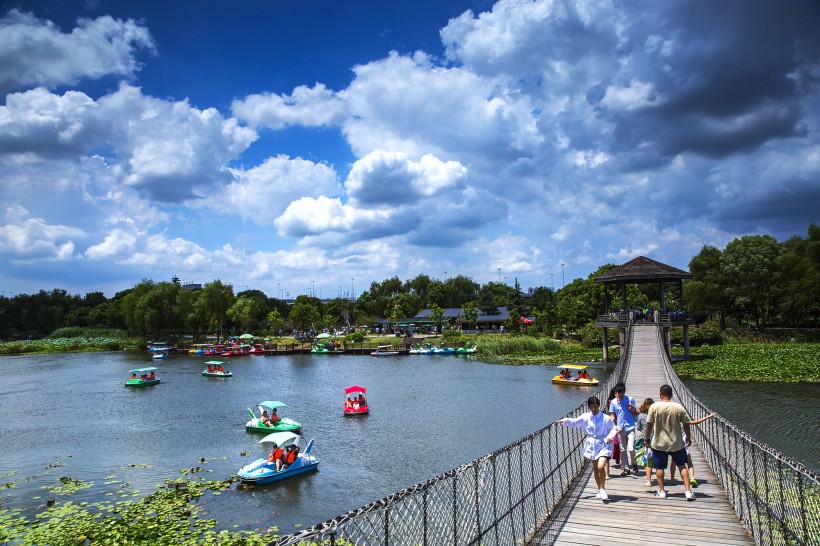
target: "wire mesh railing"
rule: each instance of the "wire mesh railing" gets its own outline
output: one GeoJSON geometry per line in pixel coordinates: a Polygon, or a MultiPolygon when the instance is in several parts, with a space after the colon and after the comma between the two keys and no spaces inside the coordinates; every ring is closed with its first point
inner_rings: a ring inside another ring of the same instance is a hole
{"type": "MultiPolygon", "coordinates": [[[[693,438],[726,492],[729,501],[744,526],[751,531],[757,544],[766,545],[820,545],[820,476],[808,468],[758,440],[720,416],[716,417],[691,428],[693,438]]],[[[712,412],[683,383],[674,371],[668,355],[662,351],[667,379],[678,402],[684,406],[694,421],[712,412]]],[[[807,423],[816,431],[816,423],[807,423]]]]}
{"type": "MultiPolygon", "coordinates": [[[[297,533],[280,537],[273,545],[280,546],[338,545],[491,546],[513,545],[520,543],[548,520],[564,494],[586,465],[580,450],[584,437],[580,429],[564,427],[553,423],[496,451],[436,477],[297,533]]],[[[619,362],[613,373],[595,393],[599,398],[623,378],[626,351],[622,351],[619,362]]],[[[587,410],[585,402],[569,413],[567,417],[575,417],[587,410]]]]}

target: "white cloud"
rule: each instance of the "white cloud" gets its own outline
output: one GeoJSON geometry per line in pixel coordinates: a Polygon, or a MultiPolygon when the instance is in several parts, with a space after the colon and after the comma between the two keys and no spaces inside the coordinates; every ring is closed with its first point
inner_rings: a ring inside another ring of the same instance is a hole
{"type": "Polygon", "coordinates": [[[345,185],[351,204],[356,206],[409,204],[416,202],[420,199],[432,197],[447,189],[455,188],[462,184],[467,175],[467,169],[455,161],[444,162],[429,154],[425,155],[417,162],[412,161],[406,153],[375,150],[356,162],[351,169],[345,185]]]}
{"type": "Polygon", "coordinates": [[[135,232],[129,232],[122,229],[115,229],[107,235],[102,243],[90,246],[84,253],[84,257],[94,260],[98,260],[121,256],[131,256],[132,251],[136,246],[141,235],[135,232]]]}
{"type": "Polygon", "coordinates": [[[50,87],[61,84],[74,84],[83,78],[98,78],[108,74],[131,76],[140,69],[140,64],[136,58],[137,50],[143,50],[153,54],[154,48],[153,39],[146,27],[131,20],[124,21],[105,15],[94,20],[80,19],[77,26],[69,33],[63,33],[50,21],[38,19],[31,14],[12,9],[0,22],[0,91],[23,86],[45,86],[50,87]]]}
{"type": "Polygon", "coordinates": [[[331,126],[339,124],[346,116],[347,105],[331,90],[321,83],[317,83],[311,88],[304,86],[297,86],[290,95],[279,95],[268,93],[250,95],[241,100],[235,100],[232,105],[233,115],[255,127],[266,127],[278,129],[293,125],[310,127],[331,126]]]}
{"type": "Polygon", "coordinates": [[[26,210],[18,206],[12,206],[6,210],[6,218],[9,223],[0,227],[0,255],[3,259],[16,261],[27,260],[65,261],[73,257],[75,245],[71,239],[84,237],[85,233],[81,230],[63,225],[54,225],[41,218],[31,217],[26,210]]]}
{"type": "Polygon", "coordinates": [[[282,214],[291,202],[303,197],[337,196],[342,194],[342,189],[334,169],[325,164],[312,162],[301,158],[289,158],[283,155],[268,158],[261,164],[246,170],[230,169],[234,181],[203,202],[203,206],[224,211],[226,206],[236,214],[259,225],[272,225],[275,219],[282,214]]]}

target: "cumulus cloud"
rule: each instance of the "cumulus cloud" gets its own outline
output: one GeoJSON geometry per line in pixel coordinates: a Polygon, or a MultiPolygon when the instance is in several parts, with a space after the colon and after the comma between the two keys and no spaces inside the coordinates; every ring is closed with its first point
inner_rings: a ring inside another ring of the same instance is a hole
{"type": "Polygon", "coordinates": [[[284,212],[288,204],[303,197],[337,196],[343,192],[334,168],[322,163],[316,163],[300,158],[289,158],[283,155],[267,158],[261,165],[246,170],[238,169],[230,169],[234,181],[204,202],[203,206],[223,209],[227,205],[241,217],[252,221],[258,225],[271,225],[276,218],[284,212]]]}
{"type": "Polygon", "coordinates": [[[155,46],[147,27],[129,19],[125,21],[106,16],[95,19],[79,19],[77,27],[65,34],[50,21],[38,19],[32,14],[13,9],[0,20],[0,92],[26,86],[40,86],[51,87],[61,84],[74,84],[83,78],[97,78],[110,74],[128,77],[136,73],[141,67],[136,55],[141,49],[153,54],[155,46]]]}
{"type": "Polygon", "coordinates": [[[71,259],[74,253],[75,245],[72,239],[86,236],[82,230],[63,225],[54,225],[41,218],[31,217],[27,210],[19,206],[11,206],[5,212],[5,216],[8,223],[0,227],[0,254],[5,260],[18,261],[43,260],[50,261],[63,261],[71,259]]]}
{"type": "Polygon", "coordinates": [[[345,185],[351,204],[356,206],[401,204],[412,204],[423,198],[430,198],[447,189],[455,188],[462,184],[467,175],[467,169],[456,161],[444,162],[430,154],[425,155],[416,162],[412,161],[406,153],[375,150],[356,162],[351,169],[345,185]]]}
{"type": "Polygon", "coordinates": [[[279,95],[268,93],[250,95],[241,100],[235,100],[232,105],[233,115],[255,127],[264,127],[279,129],[293,125],[312,127],[330,126],[338,124],[347,116],[347,104],[323,84],[317,83],[311,88],[304,86],[297,86],[290,95],[279,95]]]}

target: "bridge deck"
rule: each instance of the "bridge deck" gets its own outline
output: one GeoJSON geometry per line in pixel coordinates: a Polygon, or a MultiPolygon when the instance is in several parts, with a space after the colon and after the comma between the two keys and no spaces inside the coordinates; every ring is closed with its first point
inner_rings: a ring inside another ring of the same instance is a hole
{"type": "MultiPolygon", "coordinates": [[[[691,454],[699,487],[693,489],[697,497],[694,502],[685,500],[679,473],[677,486],[669,485],[669,468],[666,473],[667,499],[654,498],[656,488],[653,472],[653,487],[645,487],[645,473],[642,466],[637,476],[620,477],[620,470],[613,468],[606,487],[609,498],[607,503],[595,498],[597,488],[589,465],[555,511],[556,515],[539,530],[529,544],[534,545],[591,545],[622,542],[634,544],[660,544],[673,545],[710,544],[719,545],[754,544],[751,534],[745,530],[727,500],[725,491],[716,479],[697,447],[693,444],[691,454]]],[[[633,336],[627,382],[627,394],[634,397],[639,405],[647,397],[658,400],[658,389],[666,380],[661,364],[655,327],[638,325],[632,328],[633,336]]]]}

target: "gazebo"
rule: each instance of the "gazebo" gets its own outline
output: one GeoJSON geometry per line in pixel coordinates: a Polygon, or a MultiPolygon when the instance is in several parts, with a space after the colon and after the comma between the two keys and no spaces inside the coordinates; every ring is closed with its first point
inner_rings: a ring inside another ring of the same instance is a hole
{"type": "Polygon", "coordinates": [[[670,330],[672,326],[683,326],[685,358],[690,358],[688,328],[691,318],[683,309],[682,280],[692,278],[690,273],[645,257],[640,256],[624,264],[616,267],[594,279],[594,282],[609,285],[614,284],[620,287],[621,297],[621,305],[618,311],[610,312],[608,299],[605,295],[605,314],[598,317],[595,325],[603,329],[604,360],[608,358],[607,332],[610,327],[619,327],[621,345],[624,344],[627,325],[636,318],[631,315],[627,302],[626,284],[638,284],[657,283],[659,287],[659,301],[660,309],[652,313],[652,320],[662,327],[667,352],[671,354],[670,330]],[[666,309],[665,296],[665,288],[670,283],[676,283],[680,289],[681,299],[681,309],[670,311],[666,309]]]}

